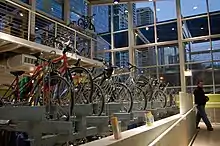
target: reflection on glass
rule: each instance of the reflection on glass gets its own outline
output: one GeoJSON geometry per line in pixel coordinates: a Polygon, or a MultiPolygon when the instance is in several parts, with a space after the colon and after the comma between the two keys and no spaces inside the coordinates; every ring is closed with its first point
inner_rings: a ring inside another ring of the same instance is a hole
{"type": "Polygon", "coordinates": [[[163,1],[156,1],[156,16],[157,22],[165,21],[173,19],[176,19],[176,7],[175,0],[165,0],[163,1]]]}
{"type": "Polygon", "coordinates": [[[114,36],[114,47],[117,48],[128,47],[128,31],[124,31],[124,32],[115,33],[114,36]]]}
{"type": "MultiPolygon", "coordinates": [[[[128,8],[127,4],[119,4],[117,5],[113,5],[113,17],[114,31],[116,31],[123,30],[128,28],[128,8]]],[[[133,10],[135,13],[135,8],[133,10]]]]}
{"type": "Polygon", "coordinates": [[[191,62],[206,61],[210,61],[211,59],[211,49],[209,40],[202,40],[204,41],[196,42],[188,42],[184,44],[186,53],[186,62],[191,62]]]}
{"type": "Polygon", "coordinates": [[[207,7],[206,0],[181,0],[181,6],[182,16],[185,17],[196,15],[200,15],[206,13],[207,13],[207,7]]]}
{"type": "Polygon", "coordinates": [[[136,45],[141,45],[145,44],[154,43],[155,41],[155,35],[154,26],[147,26],[144,28],[134,29],[134,32],[135,36],[134,36],[136,41],[136,45]]]}
{"type": "Polygon", "coordinates": [[[55,17],[61,19],[63,19],[64,9],[64,2],[62,1],[50,0],[52,1],[40,0],[36,0],[36,8],[42,11],[55,17]]]}
{"type": "Polygon", "coordinates": [[[122,51],[120,52],[116,52],[115,55],[115,65],[122,68],[127,67],[127,65],[129,61],[129,52],[127,51],[122,51]]]}
{"type": "Polygon", "coordinates": [[[159,67],[159,76],[161,79],[162,77],[165,82],[169,82],[171,84],[175,86],[179,86],[180,84],[180,79],[179,64],[177,67],[177,65],[175,66],[167,66],[159,67]]]}
{"type": "Polygon", "coordinates": [[[158,49],[158,61],[159,65],[175,64],[179,63],[179,56],[178,47],[174,45],[172,46],[159,46],[158,49]]]}
{"type": "Polygon", "coordinates": [[[208,0],[209,8],[209,12],[219,11],[220,9],[219,0],[208,0]]]}
{"type": "Polygon", "coordinates": [[[94,23],[96,30],[97,34],[98,33],[110,32],[110,28],[109,24],[110,25],[109,21],[110,19],[109,15],[110,7],[108,6],[94,6],[92,7],[93,13],[94,15],[95,13],[94,19],[94,23]]]}
{"type": "Polygon", "coordinates": [[[184,36],[185,38],[190,37],[196,37],[209,35],[208,24],[208,19],[206,15],[205,17],[199,18],[194,19],[186,20],[182,22],[184,26],[183,29],[184,36]]]}
{"type": "Polygon", "coordinates": [[[219,26],[220,22],[220,13],[216,14],[215,13],[211,13],[210,16],[210,25],[211,33],[212,35],[219,34],[220,34],[220,30],[219,26]]]}
{"type": "Polygon", "coordinates": [[[143,2],[139,3],[136,3],[136,13],[133,14],[136,15],[137,21],[136,20],[136,25],[134,26],[142,26],[149,25],[154,23],[154,7],[153,2],[143,2]]]}
{"type": "Polygon", "coordinates": [[[212,48],[213,56],[213,60],[220,60],[220,42],[219,38],[215,39],[212,39],[212,48]]]}
{"type": "Polygon", "coordinates": [[[106,60],[107,62],[111,62],[112,59],[111,52],[97,52],[99,53],[95,53],[95,57],[97,58],[101,58],[106,60]]]}
{"type": "Polygon", "coordinates": [[[168,24],[157,25],[157,41],[160,42],[169,41],[178,40],[177,35],[177,22],[173,22],[168,24]]]}
{"type": "Polygon", "coordinates": [[[139,67],[143,67],[152,66],[156,65],[156,51],[155,47],[147,47],[149,48],[136,49],[135,51],[136,65],[139,67]]]}

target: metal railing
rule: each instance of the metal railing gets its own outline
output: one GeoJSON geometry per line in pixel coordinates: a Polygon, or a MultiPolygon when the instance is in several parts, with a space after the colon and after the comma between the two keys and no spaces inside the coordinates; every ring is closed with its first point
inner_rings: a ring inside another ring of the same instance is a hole
{"type": "Polygon", "coordinates": [[[93,33],[85,31],[86,30],[78,29],[81,31],[78,31],[65,25],[65,24],[52,19],[36,11],[32,11],[29,7],[25,7],[17,3],[10,0],[0,1],[0,32],[2,32],[21,38],[48,46],[58,49],[53,43],[54,39],[60,36],[65,37],[63,36],[67,35],[73,45],[73,50],[71,51],[79,50],[79,53],[83,49],[83,53],[79,55],[86,57],[91,58],[95,56],[94,54],[95,50],[99,50],[101,45],[103,46],[102,42],[96,40],[97,36],[93,33]]]}

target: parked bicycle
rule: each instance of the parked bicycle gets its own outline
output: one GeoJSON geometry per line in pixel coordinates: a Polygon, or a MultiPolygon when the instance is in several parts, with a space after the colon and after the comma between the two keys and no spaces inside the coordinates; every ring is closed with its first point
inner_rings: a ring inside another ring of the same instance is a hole
{"type": "MultiPolygon", "coordinates": [[[[92,16],[87,16],[83,15],[80,19],[79,18],[77,22],[78,26],[82,27],[83,29],[87,29],[91,30],[95,32],[95,27],[92,21],[95,15],[94,13],[92,16]]],[[[73,21],[67,26],[72,27],[74,27],[76,22],[74,21],[73,21]]]]}

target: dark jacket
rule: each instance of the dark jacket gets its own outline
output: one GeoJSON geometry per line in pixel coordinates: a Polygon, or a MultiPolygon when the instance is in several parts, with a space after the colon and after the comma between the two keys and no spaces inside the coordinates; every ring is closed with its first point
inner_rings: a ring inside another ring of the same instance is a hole
{"type": "Polygon", "coordinates": [[[200,105],[205,105],[208,100],[207,98],[209,97],[205,96],[205,92],[204,92],[203,88],[199,87],[197,87],[194,91],[195,104],[200,105]]]}

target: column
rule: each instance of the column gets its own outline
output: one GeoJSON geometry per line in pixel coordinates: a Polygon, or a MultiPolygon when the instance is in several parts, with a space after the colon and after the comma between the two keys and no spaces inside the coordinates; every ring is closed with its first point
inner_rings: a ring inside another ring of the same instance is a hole
{"type": "Polygon", "coordinates": [[[69,22],[70,20],[70,12],[71,14],[70,9],[70,0],[64,0],[64,21],[67,25],[71,22],[69,22]]]}
{"type": "Polygon", "coordinates": [[[35,17],[35,13],[32,13],[36,11],[36,0],[29,0],[29,2],[31,6],[31,11],[29,11],[29,18],[28,22],[29,20],[28,25],[29,25],[28,28],[29,37],[30,37],[28,40],[34,39],[33,38],[35,34],[35,19],[36,21],[35,17]]]}
{"type": "Polygon", "coordinates": [[[181,13],[180,0],[176,0],[176,4],[177,18],[177,22],[178,38],[179,54],[180,67],[180,71],[181,87],[181,91],[185,93],[186,91],[186,82],[184,73],[185,71],[185,56],[184,58],[185,51],[183,45],[182,28],[181,13]]]}
{"type": "MultiPolygon", "coordinates": [[[[111,17],[110,15],[110,23],[111,21],[110,26],[111,24],[110,28],[111,27],[110,33],[111,31],[111,50],[115,49],[114,48],[114,33],[113,35],[114,29],[114,14],[113,9],[114,11],[113,6],[112,4],[111,6],[110,13],[111,17]]],[[[115,53],[113,52],[111,52],[112,64],[116,65],[115,64],[115,53]]]]}
{"type": "Polygon", "coordinates": [[[134,37],[133,24],[134,26],[133,21],[133,6],[131,2],[128,2],[128,37],[129,45],[128,43],[129,51],[129,61],[131,64],[135,64],[135,58],[134,53],[135,55],[134,50],[134,37]]]}

